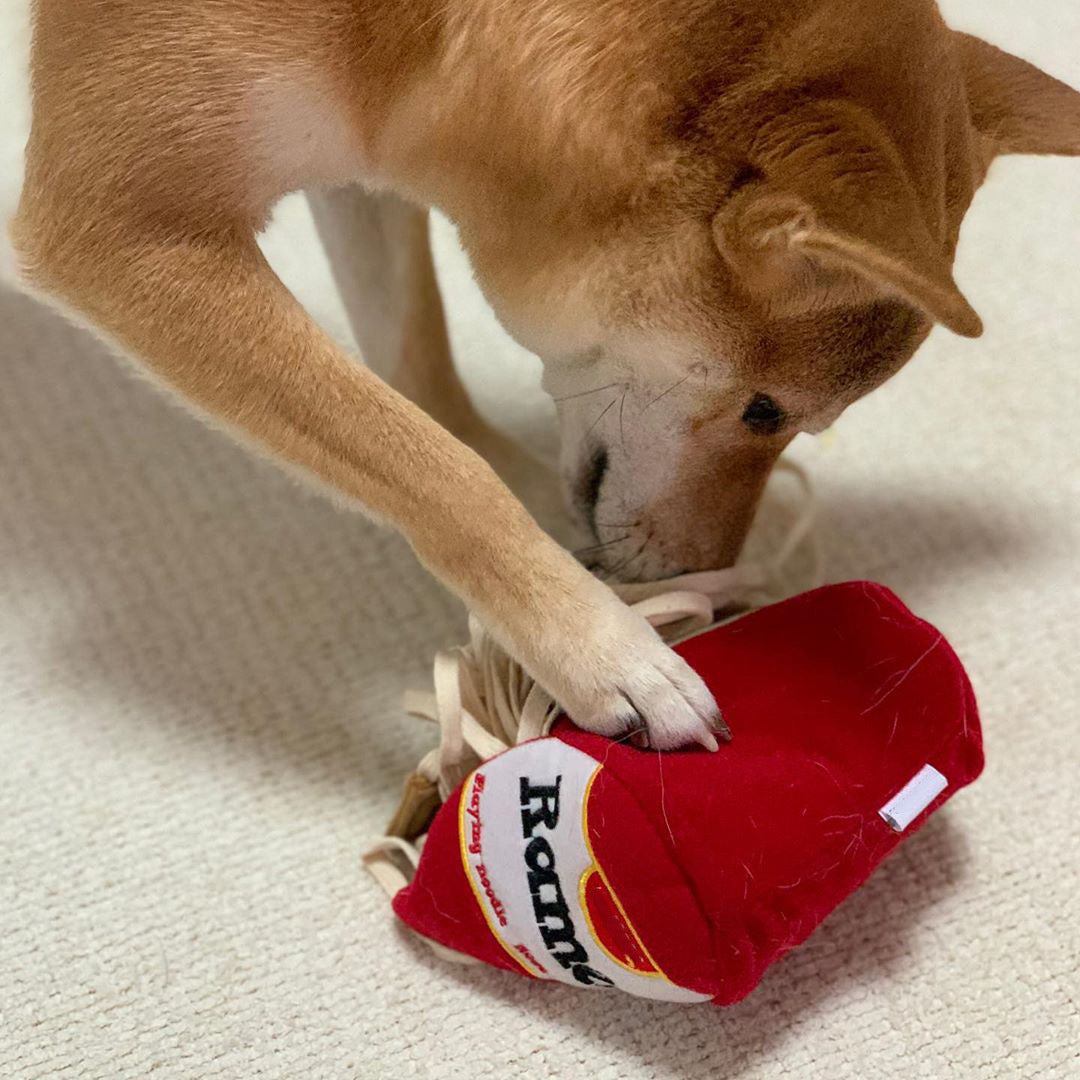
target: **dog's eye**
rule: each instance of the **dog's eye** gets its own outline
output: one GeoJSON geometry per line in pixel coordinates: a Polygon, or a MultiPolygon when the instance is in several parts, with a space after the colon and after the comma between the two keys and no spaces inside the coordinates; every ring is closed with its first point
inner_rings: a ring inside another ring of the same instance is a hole
{"type": "Polygon", "coordinates": [[[785,419],[783,411],[774,400],[764,394],[757,394],[750,401],[741,417],[743,423],[756,434],[769,435],[775,434],[781,427],[785,419]]]}

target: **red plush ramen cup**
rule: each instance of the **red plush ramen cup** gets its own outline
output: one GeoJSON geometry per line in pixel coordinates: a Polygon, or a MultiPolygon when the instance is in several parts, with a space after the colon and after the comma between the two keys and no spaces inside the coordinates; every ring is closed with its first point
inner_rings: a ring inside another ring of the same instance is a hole
{"type": "Polygon", "coordinates": [[[722,703],[735,738],[715,753],[697,750],[661,754],[586,733],[560,718],[547,736],[518,744],[478,765],[437,811],[424,842],[413,880],[394,895],[393,909],[407,925],[438,944],[522,976],[670,1001],[732,1003],[747,995],[777,956],[801,943],[830,911],[862,883],[889,852],[982,770],[981,729],[971,685],[955,653],[937,629],[914,616],[887,588],[865,582],[819,588],[696,636],[677,647],[722,703]]]}

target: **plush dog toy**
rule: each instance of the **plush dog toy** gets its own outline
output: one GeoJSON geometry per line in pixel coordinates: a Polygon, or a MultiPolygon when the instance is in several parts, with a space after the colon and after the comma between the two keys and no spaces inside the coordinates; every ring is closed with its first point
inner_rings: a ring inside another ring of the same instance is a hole
{"type": "MultiPolygon", "coordinates": [[[[887,588],[865,582],[816,589],[693,637],[677,647],[723,704],[735,738],[715,753],[697,750],[661,754],[583,732],[551,713],[525,675],[512,673],[494,646],[463,667],[445,656],[435,684],[443,692],[444,743],[414,778],[394,831],[415,834],[438,800],[432,776],[442,777],[444,802],[429,826],[412,882],[393,868],[390,851],[413,852],[401,838],[388,840],[367,857],[402,920],[434,943],[520,975],[585,987],[605,987],[666,1001],[732,1003],[748,994],[775,958],[803,941],[828,913],[863,882],[883,858],[956,791],[978,777],[983,761],[977,710],[969,679],[941,632],[913,615],[887,588]],[[438,762],[460,765],[464,782],[439,772],[438,762]]],[[[678,595],[666,618],[693,616],[678,595]]]]}

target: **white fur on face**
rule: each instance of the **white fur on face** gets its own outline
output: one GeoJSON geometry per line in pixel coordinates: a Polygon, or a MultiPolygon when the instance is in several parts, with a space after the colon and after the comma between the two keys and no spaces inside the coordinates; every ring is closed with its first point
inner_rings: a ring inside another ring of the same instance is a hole
{"type": "Polygon", "coordinates": [[[683,341],[655,332],[616,342],[620,353],[613,355],[602,349],[576,359],[545,362],[543,385],[556,402],[561,434],[560,466],[568,497],[578,522],[592,533],[586,544],[611,544],[604,558],[590,559],[611,568],[624,560],[626,573],[664,571],[665,567],[654,567],[642,523],[650,506],[671,494],[687,451],[691,421],[706,401],[723,392],[731,374],[721,362],[707,362],[683,341]],[[607,457],[607,467],[595,506],[590,510],[582,504],[581,482],[596,454],[602,451],[607,457]]]}
{"type": "MultiPolygon", "coordinates": [[[[702,519],[696,492],[686,487],[687,458],[707,440],[721,456],[727,425],[723,422],[695,432],[693,421],[725,399],[737,396],[734,367],[724,356],[718,333],[694,332],[694,316],[674,309],[685,329],[625,325],[597,310],[592,283],[580,265],[570,271],[532,274],[529,289],[511,286],[506,296],[487,274],[477,274],[503,325],[521,345],[538,354],[543,364],[543,387],[556,403],[560,432],[560,468],[566,503],[579,530],[582,561],[622,577],[661,577],[680,569],[688,545],[681,541],[715,528],[715,522],[702,519]],[[585,494],[590,470],[601,451],[607,463],[594,505],[585,494]]],[[[746,436],[734,415],[730,434],[733,445],[746,436]]]]}

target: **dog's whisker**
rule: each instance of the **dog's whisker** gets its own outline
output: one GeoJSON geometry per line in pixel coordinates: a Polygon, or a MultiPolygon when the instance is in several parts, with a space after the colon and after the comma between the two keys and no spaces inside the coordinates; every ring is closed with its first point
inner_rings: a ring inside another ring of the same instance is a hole
{"type": "Polygon", "coordinates": [[[629,538],[631,534],[627,533],[626,535],[611,540],[573,550],[573,555],[581,555],[585,553],[597,551],[614,545],[622,542],[629,538]]]}
{"type": "Polygon", "coordinates": [[[623,450],[626,448],[625,437],[625,431],[623,421],[625,404],[627,393],[625,389],[619,401],[619,421],[620,439],[623,450]]]}
{"type": "Polygon", "coordinates": [[[598,527],[607,528],[623,528],[632,529],[637,527],[640,523],[640,521],[627,522],[623,523],[612,523],[595,521],[592,523],[598,527]]]}
{"type": "Polygon", "coordinates": [[[552,399],[557,403],[591,395],[620,385],[617,381],[593,389],[562,396],[552,399]]]}
{"type": "Polygon", "coordinates": [[[617,399],[613,398],[597,417],[587,430],[585,434],[587,437],[597,426],[610,409],[616,404],[617,399]]]}
{"type": "Polygon", "coordinates": [[[651,539],[651,536],[647,536],[639,548],[628,557],[616,566],[610,569],[609,573],[612,577],[621,571],[632,562],[638,558],[644,551],[651,539]]]}
{"type": "Polygon", "coordinates": [[[642,412],[650,407],[675,390],[689,379],[694,372],[692,368],[687,374],[677,381],[656,397],[651,400],[643,407],[642,412]]]}

